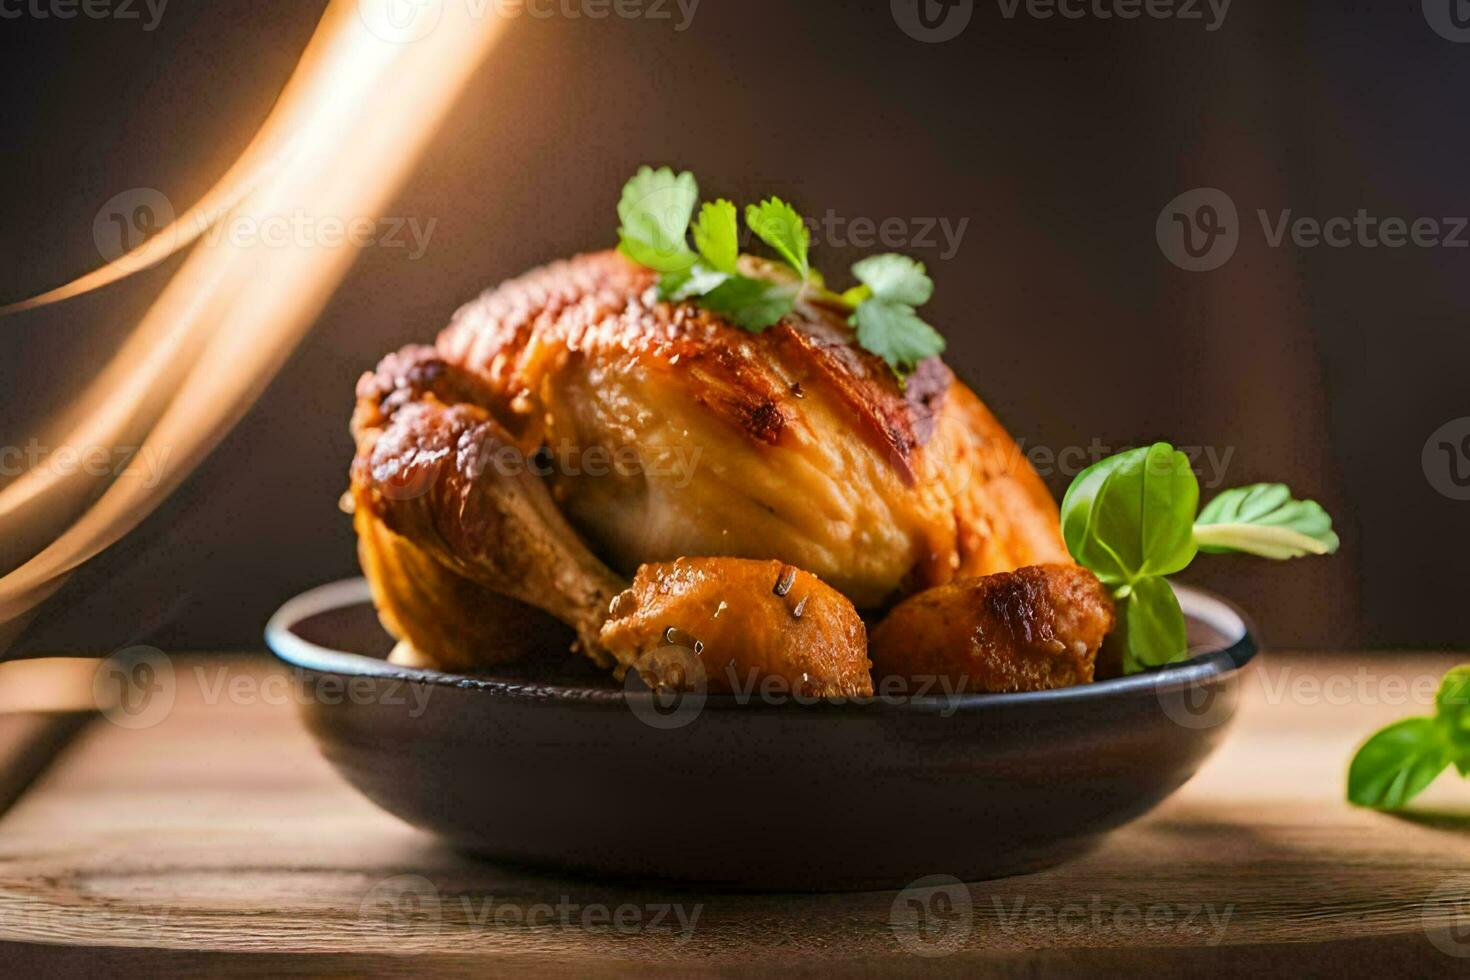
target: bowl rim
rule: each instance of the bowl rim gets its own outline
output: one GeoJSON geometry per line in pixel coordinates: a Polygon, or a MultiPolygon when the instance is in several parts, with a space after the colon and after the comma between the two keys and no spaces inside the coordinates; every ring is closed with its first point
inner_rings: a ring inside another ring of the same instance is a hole
{"type": "MultiPolygon", "coordinates": [[[[952,713],[961,710],[1083,702],[1142,694],[1153,695],[1191,689],[1229,677],[1243,670],[1262,648],[1257,630],[1250,618],[1233,603],[1208,590],[1170,582],[1186,615],[1233,639],[1227,646],[1146,672],[1048,691],[1005,693],[962,692],[945,694],[877,695],[865,698],[798,699],[788,694],[779,701],[765,701],[754,695],[700,695],[703,708],[765,711],[786,709],[845,708],[865,712],[893,710],[952,713]]],[[[408,682],[473,691],[517,701],[551,701],[578,705],[626,707],[632,699],[652,697],[651,692],[515,681],[394,665],[384,659],[322,646],[299,636],[293,628],[312,616],[371,603],[371,589],[364,576],[324,583],[289,599],[267,620],[263,639],[276,658],[291,667],[320,673],[408,682]]]]}

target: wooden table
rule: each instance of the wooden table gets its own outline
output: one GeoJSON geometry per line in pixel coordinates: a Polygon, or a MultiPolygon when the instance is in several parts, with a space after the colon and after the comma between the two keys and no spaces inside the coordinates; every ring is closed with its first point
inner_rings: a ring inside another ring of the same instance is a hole
{"type": "Polygon", "coordinates": [[[908,894],[768,895],[716,894],[540,875],[460,856],[376,809],[339,780],[316,753],[281,686],[261,686],[274,669],[264,658],[176,659],[179,692],[171,714],[153,726],[130,731],[99,717],[86,726],[0,818],[0,976],[92,975],[124,969],[152,976],[210,973],[310,974],[379,971],[402,975],[532,973],[874,975],[1068,972],[1111,973],[1124,968],[1235,974],[1372,972],[1390,976],[1470,975],[1470,790],[1449,776],[1432,788],[1414,820],[1355,810],[1342,802],[1344,768],[1355,744],[1380,723],[1425,710],[1438,677],[1456,658],[1424,655],[1316,656],[1272,654],[1252,673],[1232,737],[1195,780],[1154,813],[1113,835],[1092,855],[1049,873],[908,894]],[[911,930],[915,900],[943,927],[932,935],[911,930]]]}

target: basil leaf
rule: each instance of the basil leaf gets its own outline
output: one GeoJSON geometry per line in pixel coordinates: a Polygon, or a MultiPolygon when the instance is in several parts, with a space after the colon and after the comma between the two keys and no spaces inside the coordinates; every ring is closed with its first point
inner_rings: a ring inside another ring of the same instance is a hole
{"type": "Polygon", "coordinates": [[[698,188],[694,176],[687,171],[676,175],[667,167],[656,170],[645,166],[624,186],[618,207],[620,250],[636,263],[662,273],[680,272],[692,265],[697,256],[688,247],[686,237],[698,195],[698,188]]]}
{"type": "Polygon", "coordinates": [[[1288,488],[1281,484],[1259,484],[1225,491],[1213,499],[1201,512],[1195,526],[1195,537],[1201,551],[1213,553],[1242,552],[1277,560],[1333,553],[1339,548],[1339,537],[1333,532],[1331,516],[1315,501],[1293,499],[1288,488]]]}
{"type": "Polygon", "coordinates": [[[1145,577],[1171,574],[1186,568],[1195,556],[1194,519],[1198,502],[1198,483],[1186,456],[1162,442],[1109,457],[1083,471],[1069,488],[1062,505],[1062,530],[1069,551],[1078,563],[1092,570],[1105,584],[1122,585],[1145,577]]]}
{"type": "Polygon", "coordinates": [[[1446,745],[1433,718],[1416,717],[1402,720],[1383,728],[1368,739],[1357,751],[1349,767],[1347,797],[1355,805],[1380,809],[1398,809],[1424,789],[1445,769],[1449,762],[1446,745]]]}
{"type": "Polygon", "coordinates": [[[1470,665],[1462,665],[1450,670],[1443,679],[1436,695],[1436,723],[1448,748],[1451,760],[1461,776],[1470,775],[1470,665]]]}
{"type": "Polygon", "coordinates": [[[1184,658],[1188,653],[1185,619],[1176,595],[1163,577],[1148,577],[1137,581],[1127,588],[1121,600],[1119,624],[1123,634],[1125,673],[1135,673],[1148,667],[1162,666],[1184,658]]]}

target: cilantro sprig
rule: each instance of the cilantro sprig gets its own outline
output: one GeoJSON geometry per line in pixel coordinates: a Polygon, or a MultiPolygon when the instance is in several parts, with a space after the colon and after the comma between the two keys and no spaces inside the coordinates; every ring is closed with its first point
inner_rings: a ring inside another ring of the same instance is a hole
{"type": "Polygon", "coordinates": [[[1263,484],[1224,491],[1198,514],[1199,486],[1186,455],[1162,442],[1109,457],[1083,471],[1070,486],[1061,505],[1062,534],[1071,556],[1111,589],[1119,608],[1119,642],[1125,674],[1165,665],[1187,657],[1186,620],[1166,577],[1187,568],[1199,552],[1235,551],[1275,559],[1336,552],[1339,544],[1326,511],[1313,501],[1296,501],[1282,484],[1263,484]]]}
{"type": "Polygon", "coordinates": [[[1442,680],[1435,698],[1435,714],[1431,717],[1412,717],[1394,723],[1378,731],[1361,745],[1350,763],[1347,782],[1347,799],[1357,806],[1386,810],[1399,809],[1430,785],[1446,768],[1453,764],[1460,776],[1470,776],[1470,664],[1452,668],[1442,680]]]}
{"type": "Polygon", "coordinates": [[[922,263],[897,254],[873,256],[857,263],[852,270],[860,285],[840,295],[827,291],[823,277],[810,264],[810,230],[798,210],[777,196],[745,208],[746,225],[780,260],[763,266],[745,266],[750,271],[774,270],[769,275],[748,275],[741,271],[739,210],[726,198],[704,203],[694,217],[700,191],[692,173],[644,167],[625,185],[619,204],[619,250],[633,261],[659,273],[658,294],[664,301],[697,303],[751,332],[761,333],[791,313],[804,292],[819,297],[828,304],[846,308],[859,345],[882,358],[902,382],[922,360],[944,352],[945,339],[916,313],[933,295],[933,284],[922,263]]]}
{"type": "Polygon", "coordinates": [[[943,353],[946,345],[943,337],[917,315],[915,308],[929,301],[935,285],[927,275],[923,264],[901,255],[885,254],[864,259],[853,266],[853,272],[862,284],[847,294],[857,301],[849,323],[856,328],[860,345],[882,357],[900,377],[907,376],[923,359],[943,353]]]}

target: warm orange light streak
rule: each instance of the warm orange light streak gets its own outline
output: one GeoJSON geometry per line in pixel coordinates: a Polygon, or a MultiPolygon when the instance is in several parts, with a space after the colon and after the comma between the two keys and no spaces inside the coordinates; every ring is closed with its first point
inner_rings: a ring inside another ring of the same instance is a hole
{"type": "MultiPolygon", "coordinates": [[[[14,624],[59,587],[67,574],[130,531],[178,485],[250,406],[305,333],[356,256],[353,244],[238,242],[227,237],[198,246],[103,374],[83,397],[77,425],[61,438],[77,445],[108,445],[120,434],[145,433],[139,455],[163,460],[154,481],[120,478],[78,516],[77,510],[95,491],[95,479],[30,473],[0,494],[0,541],[24,527],[48,526],[60,534],[0,581],[0,624],[14,624]]],[[[436,28],[403,44],[387,41],[367,29],[356,0],[334,0],[285,95],[244,158],[191,213],[208,214],[208,202],[235,200],[232,215],[265,216],[304,211],[341,218],[375,215],[385,206],[457,93],[504,28],[504,20],[466,4],[444,4],[436,28]],[[227,187],[232,174],[243,183],[227,187]]],[[[128,256],[93,275],[116,278],[140,266],[117,269],[128,256]]],[[[51,293],[74,295],[91,276],[51,293]]],[[[0,628],[0,651],[8,638],[0,628]]]]}

